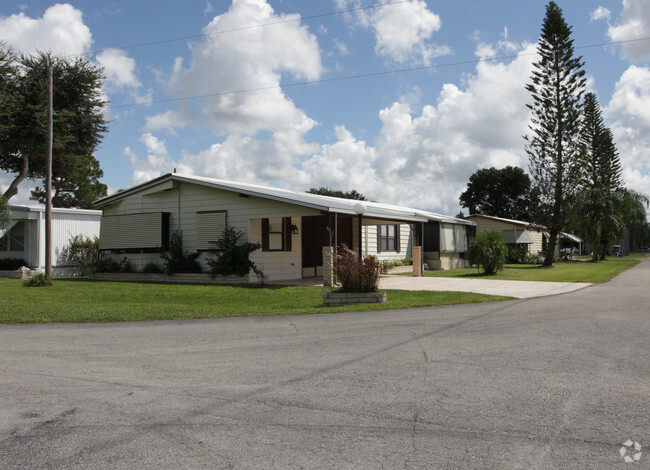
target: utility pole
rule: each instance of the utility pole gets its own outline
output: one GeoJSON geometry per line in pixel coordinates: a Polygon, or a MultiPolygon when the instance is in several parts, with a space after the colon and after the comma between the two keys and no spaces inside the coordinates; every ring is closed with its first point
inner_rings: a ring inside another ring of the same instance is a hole
{"type": "Polygon", "coordinates": [[[48,56],[47,61],[47,140],[46,163],[46,188],[45,223],[45,269],[48,276],[52,276],[52,163],[53,131],[53,83],[51,57],[48,56]]]}

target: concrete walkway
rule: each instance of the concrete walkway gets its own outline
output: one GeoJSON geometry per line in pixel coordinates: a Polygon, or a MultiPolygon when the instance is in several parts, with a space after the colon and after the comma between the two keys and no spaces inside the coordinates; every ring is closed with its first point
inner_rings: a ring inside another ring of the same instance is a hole
{"type": "Polygon", "coordinates": [[[546,296],[571,292],[591,286],[592,284],[586,283],[519,281],[472,279],[421,277],[386,275],[380,278],[380,289],[420,290],[441,291],[454,291],[471,292],[485,294],[509,296],[519,298],[529,298],[546,296]]]}

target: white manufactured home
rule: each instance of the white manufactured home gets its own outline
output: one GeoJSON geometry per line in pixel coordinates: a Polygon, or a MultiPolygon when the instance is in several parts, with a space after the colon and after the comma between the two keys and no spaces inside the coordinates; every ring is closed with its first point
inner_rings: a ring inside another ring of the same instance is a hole
{"type": "MultiPolygon", "coordinates": [[[[12,219],[8,226],[0,230],[0,258],[24,259],[26,267],[45,272],[45,208],[40,206],[36,207],[14,205],[10,207],[12,212],[12,219]]],[[[100,227],[101,211],[95,210],[52,208],[52,257],[53,275],[69,275],[74,274],[74,269],[59,259],[62,249],[69,244],[70,239],[77,235],[92,238],[100,235],[100,227]]]]}
{"type": "MultiPolygon", "coordinates": [[[[507,245],[522,245],[527,247],[527,251],[532,254],[539,254],[544,253],[549,236],[548,229],[544,226],[534,223],[497,217],[482,215],[470,215],[464,218],[475,223],[477,231],[483,231],[489,229],[500,230],[507,245]]],[[[560,232],[555,252],[556,256],[559,256],[561,252],[568,250],[570,252],[575,249],[581,253],[583,240],[579,236],[564,232],[560,232]]]]}
{"type": "Polygon", "coordinates": [[[366,201],[359,205],[359,201],[285,190],[271,187],[171,173],[97,201],[94,205],[102,211],[100,248],[115,260],[128,259],[135,269],[141,269],[148,263],[161,263],[160,252],[168,249],[170,234],[178,230],[182,235],[184,251],[201,253],[198,260],[205,268],[210,249],[220,237],[225,227],[230,226],[245,234],[242,241],[257,242],[262,248],[251,254],[251,259],[270,281],[323,276],[323,247],[337,248],[345,245],[356,250],[360,247],[364,253],[376,255],[381,259],[412,258],[412,247],[423,245],[437,260],[453,257],[463,259],[467,244],[467,237],[474,223],[415,209],[366,201]],[[436,238],[428,232],[458,225],[457,236],[440,248],[440,241],[449,239],[438,233],[436,238]]]}

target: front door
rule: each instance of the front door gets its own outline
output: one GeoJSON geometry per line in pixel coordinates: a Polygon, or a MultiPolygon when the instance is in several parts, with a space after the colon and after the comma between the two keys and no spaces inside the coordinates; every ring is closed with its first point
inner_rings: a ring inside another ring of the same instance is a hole
{"type": "Polygon", "coordinates": [[[322,247],[329,245],[328,215],[321,215],[319,216],[302,216],[302,259],[303,277],[317,277],[319,274],[319,268],[322,268],[323,263],[322,252],[322,247]]]}

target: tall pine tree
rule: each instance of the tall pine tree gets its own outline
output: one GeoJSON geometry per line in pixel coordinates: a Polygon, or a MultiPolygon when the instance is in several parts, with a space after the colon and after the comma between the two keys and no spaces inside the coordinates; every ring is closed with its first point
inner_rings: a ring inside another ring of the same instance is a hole
{"type": "Polygon", "coordinates": [[[623,234],[624,224],[617,208],[618,191],[622,188],[621,165],[618,153],[616,149],[610,129],[605,127],[600,106],[594,93],[586,93],[583,108],[582,137],[583,151],[581,158],[583,170],[582,188],[576,199],[576,216],[577,226],[585,237],[589,241],[593,251],[593,261],[597,260],[598,254],[606,252],[608,245],[623,234]]]}
{"type": "Polygon", "coordinates": [[[552,264],[559,233],[566,228],[569,220],[571,204],[579,186],[581,173],[580,160],[581,101],[585,86],[582,57],[574,57],[574,51],[571,28],[564,19],[562,11],[554,1],[548,3],[538,46],[539,61],[535,63],[530,83],[525,87],[531,94],[533,102],[528,106],[532,113],[530,129],[531,134],[526,136],[526,151],[529,156],[529,168],[534,184],[538,188],[540,197],[539,212],[536,219],[548,227],[550,234],[546,256],[543,265],[548,267],[552,264]]]}

